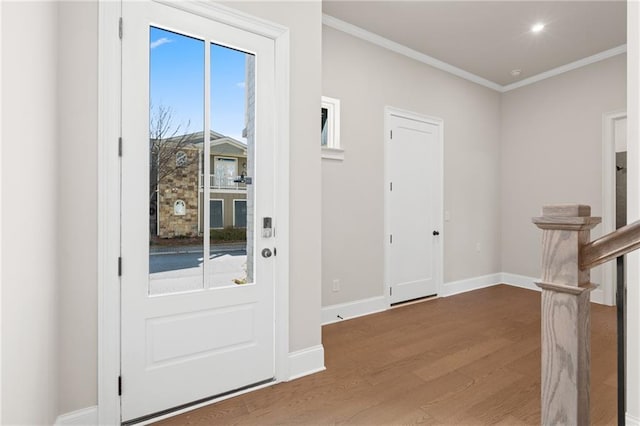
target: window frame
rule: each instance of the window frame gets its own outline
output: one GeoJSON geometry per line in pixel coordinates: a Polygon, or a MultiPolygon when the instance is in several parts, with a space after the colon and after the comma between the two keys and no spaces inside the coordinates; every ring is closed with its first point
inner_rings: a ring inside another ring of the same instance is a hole
{"type": "Polygon", "coordinates": [[[323,96],[321,97],[321,112],[323,108],[327,110],[327,144],[322,146],[322,139],[321,142],[321,150],[322,158],[334,160],[344,160],[344,149],[342,148],[340,134],[340,117],[341,111],[339,99],[323,96]]]}
{"type": "MultiPolygon", "coordinates": [[[[221,178],[216,173],[217,169],[216,167],[218,160],[231,161],[235,165],[235,169],[234,178],[238,176],[239,170],[239,162],[237,157],[234,157],[222,155],[213,155],[213,171],[212,175],[216,176],[219,183],[221,178]]],[[[229,187],[220,185],[216,190],[221,190],[234,189],[229,187]]]]}
{"type": "Polygon", "coordinates": [[[176,168],[182,168],[187,166],[188,164],[189,158],[188,160],[188,155],[185,151],[181,150],[180,150],[176,152],[176,156],[175,160],[176,164],[176,168]]]}
{"type": "Polygon", "coordinates": [[[176,216],[185,216],[186,214],[186,203],[183,199],[178,199],[174,202],[173,207],[173,215],[176,216]],[[182,209],[181,211],[179,211],[178,206],[180,205],[182,209]]]}

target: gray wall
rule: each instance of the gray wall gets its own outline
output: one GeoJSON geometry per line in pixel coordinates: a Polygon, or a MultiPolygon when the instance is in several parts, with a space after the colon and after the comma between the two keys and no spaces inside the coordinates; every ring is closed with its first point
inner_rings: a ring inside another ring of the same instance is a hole
{"type": "MultiPolygon", "coordinates": [[[[592,215],[601,216],[602,210],[602,113],[626,109],[626,54],[618,56],[503,94],[502,101],[502,151],[501,215],[502,219],[502,271],[534,277],[539,275],[541,233],[531,222],[531,217],[539,215],[543,204],[573,202],[592,205],[592,215]]],[[[601,282],[601,273],[595,270],[591,277],[594,282],[601,282]]],[[[600,235],[600,226],[591,233],[595,236],[600,235]]]]}
{"type": "Polygon", "coordinates": [[[2,424],[52,424],[58,412],[57,400],[59,379],[58,358],[59,334],[57,273],[58,226],[57,173],[58,124],[57,109],[58,89],[57,4],[53,2],[2,2],[2,55],[2,204],[2,364],[1,369],[2,391],[2,424]]]}
{"type": "Polygon", "coordinates": [[[320,314],[320,281],[321,213],[320,196],[321,187],[320,170],[319,115],[321,92],[321,1],[295,2],[275,2],[267,1],[247,2],[240,0],[226,4],[251,14],[282,25],[290,29],[291,44],[290,91],[290,294],[290,352],[321,344],[320,314]]]}
{"type": "Polygon", "coordinates": [[[57,198],[59,232],[57,249],[58,255],[59,335],[59,372],[61,377],[58,394],[59,402],[58,413],[64,413],[96,404],[97,396],[96,372],[97,368],[97,194],[97,83],[98,79],[97,46],[98,7],[95,1],[61,2],[59,6],[58,76],[59,140],[57,159],[59,165],[57,198]]]}
{"type": "Polygon", "coordinates": [[[500,272],[500,217],[499,202],[500,180],[500,94],[494,91],[451,75],[328,27],[323,26],[322,95],[341,99],[341,140],[345,150],[344,161],[322,160],[322,302],[324,306],[383,295],[383,207],[383,145],[384,107],[388,105],[444,119],[444,209],[450,212],[452,219],[444,224],[444,281],[448,282],[493,273],[500,272]],[[336,293],[331,291],[333,279],[341,279],[341,291],[336,293]],[[480,243],[481,251],[476,253],[476,243],[480,243]]]}

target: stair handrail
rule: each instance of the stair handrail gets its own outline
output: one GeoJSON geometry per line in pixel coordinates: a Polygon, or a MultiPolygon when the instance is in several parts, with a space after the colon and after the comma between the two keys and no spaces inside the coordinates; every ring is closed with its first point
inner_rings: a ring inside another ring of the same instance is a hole
{"type": "Polygon", "coordinates": [[[544,205],[541,216],[531,219],[543,232],[542,240],[541,279],[535,284],[541,288],[541,425],[590,425],[590,292],[598,286],[590,282],[591,268],[640,248],[640,221],[631,224],[590,242],[590,231],[601,222],[601,218],[591,216],[591,206],[575,204],[544,205]]]}
{"type": "Polygon", "coordinates": [[[640,248],[640,220],[620,228],[583,246],[580,253],[580,268],[584,270],[593,268],[599,265],[640,248]]]}

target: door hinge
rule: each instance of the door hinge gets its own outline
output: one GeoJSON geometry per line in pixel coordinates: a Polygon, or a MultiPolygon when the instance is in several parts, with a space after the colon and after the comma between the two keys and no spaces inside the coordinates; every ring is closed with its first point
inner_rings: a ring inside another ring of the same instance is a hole
{"type": "Polygon", "coordinates": [[[121,157],[122,157],[122,151],[123,147],[122,146],[122,137],[119,137],[118,140],[118,156],[121,157]]]}
{"type": "Polygon", "coordinates": [[[122,394],[122,379],[120,375],[118,378],[118,396],[121,396],[122,394]]]}
{"type": "Polygon", "coordinates": [[[390,235],[390,243],[391,245],[393,241],[393,237],[391,233],[390,235]]]}
{"type": "Polygon", "coordinates": [[[390,287],[389,291],[390,289],[390,296],[392,296],[392,287],[390,287]]]}
{"type": "Polygon", "coordinates": [[[394,131],[390,130],[390,139],[394,138],[393,137],[393,132],[394,131]]]}
{"type": "Polygon", "coordinates": [[[393,184],[394,183],[390,182],[390,191],[394,190],[393,189],[393,184]]]}
{"type": "Polygon", "coordinates": [[[119,277],[122,276],[122,258],[120,257],[118,257],[118,275],[119,277]]]}
{"type": "Polygon", "coordinates": [[[119,39],[122,39],[123,37],[123,19],[121,16],[119,19],[118,31],[119,39]]]}

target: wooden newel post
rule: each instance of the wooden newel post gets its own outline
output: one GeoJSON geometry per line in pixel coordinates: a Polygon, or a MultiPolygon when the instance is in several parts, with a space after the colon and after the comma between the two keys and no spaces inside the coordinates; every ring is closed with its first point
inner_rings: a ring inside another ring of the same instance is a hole
{"type": "Polygon", "coordinates": [[[536,283],[542,290],[541,312],[542,330],[541,424],[546,425],[590,425],[589,387],[590,382],[590,293],[596,286],[590,282],[590,272],[579,268],[580,248],[590,241],[590,230],[600,222],[602,218],[590,216],[590,206],[573,204],[544,206],[541,217],[533,218],[533,223],[543,230],[542,245],[542,282],[536,283]]]}

